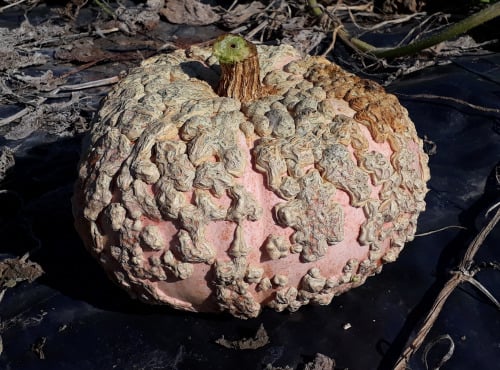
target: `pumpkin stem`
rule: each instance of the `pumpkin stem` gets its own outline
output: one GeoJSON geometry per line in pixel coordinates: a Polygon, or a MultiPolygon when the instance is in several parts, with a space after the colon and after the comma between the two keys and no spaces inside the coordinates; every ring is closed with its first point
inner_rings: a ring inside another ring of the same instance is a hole
{"type": "Polygon", "coordinates": [[[243,102],[253,101],[261,96],[260,68],[256,46],[238,35],[226,34],[218,38],[214,44],[213,49],[214,55],[218,58],[221,68],[221,75],[217,90],[218,95],[237,99],[243,102]]]}

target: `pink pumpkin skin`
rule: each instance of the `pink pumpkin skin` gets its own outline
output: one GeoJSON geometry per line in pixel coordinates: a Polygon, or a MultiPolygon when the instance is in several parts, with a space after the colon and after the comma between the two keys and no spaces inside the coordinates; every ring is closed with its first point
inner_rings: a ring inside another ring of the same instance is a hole
{"type": "Polygon", "coordinates": [[[379,272],[383,263],[394,261],[405,243],[413,238],[418,215],[425,207],[426,182],[429,177],[427,158],[405,109],[377,84],[357,78],[322,58],[312,57],[302,59],[292,47],[259,47],[262,80],[269,92],[267,96],[245,103],[216,95],[212,86],[217,80],[217,64],[209,49],[195,48],[149,59],[118,84],[105,100],[83,155],[73,201],[76,226],[87,247],[99,260],[110,276],[134,296],[151,303],[168,304],[179,309],[204,312],[227,311],[239,318],[256,317],[263,306],[292,311],[307,303],[328,304],[334,296],[363,283],[367,277],[379,272]]]}

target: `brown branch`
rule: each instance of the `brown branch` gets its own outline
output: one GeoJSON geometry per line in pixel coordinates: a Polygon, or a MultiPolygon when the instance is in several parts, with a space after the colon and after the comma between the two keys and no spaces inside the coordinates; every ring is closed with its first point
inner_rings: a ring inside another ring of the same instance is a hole
{"type": "Polygon", "coordinates": [[[395,365],[394,370],[405,370],[411,357],[420,347],[436,321],[446,301],[450,295],[461,282],[469,282],[475,272],[469,271],[475,255],[488,235],[500,220],[500,206],[494,216],[489,222],[474,239],[469,246],[463,258],[458,267],[458,270],[454,272],[450,279],[446,283],[438,295],[424,321],[421,328],[414,339],[406,348],[402,353],[395,365]]]}

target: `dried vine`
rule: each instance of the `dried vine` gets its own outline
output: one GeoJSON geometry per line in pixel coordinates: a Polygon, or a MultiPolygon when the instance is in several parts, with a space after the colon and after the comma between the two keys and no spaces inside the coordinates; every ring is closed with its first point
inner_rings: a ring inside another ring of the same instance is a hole
{"type": "Polygon", "coordinates": [[[487,295],[482,286],[474,277],[477,271],[472,269],[473,259],[486,238],[500,220],[500,206],[493,217],[474,239],[470,244],[456,271],[453,271],[451,276],[442,289],[436,298],[432,306],[415,338],[405,349],[402,353],[394,366],[394,370],[405,370],[411,357],[420,347],[433,326],[449,296],[461,283],[466,282],[472,283],[476,287],[480,286],[479,290],[487,295]]]}

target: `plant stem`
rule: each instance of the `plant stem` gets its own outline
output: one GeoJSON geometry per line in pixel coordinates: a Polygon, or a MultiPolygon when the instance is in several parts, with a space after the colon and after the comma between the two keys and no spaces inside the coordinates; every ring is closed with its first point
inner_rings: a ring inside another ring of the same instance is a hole
{"type": "Polygon", "coordinates": [[[214,54],[219,60],[221,68],[221,75],[217,91],[219,95],[233,98],[243,102],[248,102],[256,99],[260,97],[262,93],[262,88],[260,80],[260,68],[256,46],[240,36],[228,34],[218,38],[214,44],[214,54]]]}

